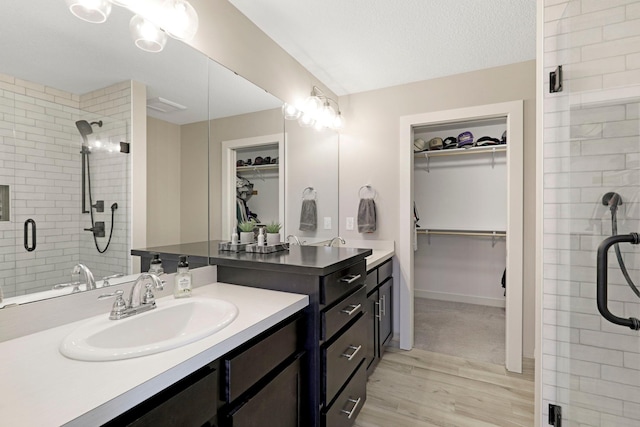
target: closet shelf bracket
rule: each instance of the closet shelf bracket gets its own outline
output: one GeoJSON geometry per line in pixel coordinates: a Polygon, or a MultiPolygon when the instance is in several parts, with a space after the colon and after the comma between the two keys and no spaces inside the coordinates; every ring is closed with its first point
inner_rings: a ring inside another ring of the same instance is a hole
{"type": "Polygon", "coordinates": [[[494,146],[492,149],[492,169],[496,168],[495,167],[495,159],[496,149],[494,146]]]}
{"type": "Polygon", "coordinates": [[[424,154],[426,161],[426,172],[429,173],[430,173],[430,167],[429,169],[430,163],[430,158],[428,153],[426,151],[424,154]]]}

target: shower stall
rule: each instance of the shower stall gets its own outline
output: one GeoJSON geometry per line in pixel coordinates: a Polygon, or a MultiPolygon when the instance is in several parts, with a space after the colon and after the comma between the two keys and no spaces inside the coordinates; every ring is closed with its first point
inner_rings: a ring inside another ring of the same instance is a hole
{"type": "Polygon", "coordinates": [[[539,70],[544,79],[538,112],[543,126],[538,128],[542,142],[538,155],[542,202],[539,206],[542,247],[538,281],[540,287],[538,372],[541,419],[538,425],[589,426],[640,426],[640,321],[640,244],[640,187],[640,1],[544,0],[539,3],[539,70]]]}
{"type": "Polygon", "coordinates": [[[72,270],[76,264],[84,264],[90,269],[97,280],[110,275],[130,272],[130,161],[127,144],[130,140],[130,91],[129,82],[79,96],[1,75],[12,82],[12,90],[0,91],[4,114],[0,114],[0,184],[8,193],[0,222],[0,284],[5,298],[50,290],[56,285],[72,282],[72,270]]]}

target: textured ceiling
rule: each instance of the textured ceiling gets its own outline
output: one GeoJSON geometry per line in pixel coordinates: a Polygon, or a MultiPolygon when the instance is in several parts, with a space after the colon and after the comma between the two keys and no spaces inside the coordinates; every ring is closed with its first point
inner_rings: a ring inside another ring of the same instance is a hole
{"type": "Polygon", "coordinates": [[[314,75],[338,95],[354,93],[535,59],[536,0],[259,0],[228,0],[314,75]]]}

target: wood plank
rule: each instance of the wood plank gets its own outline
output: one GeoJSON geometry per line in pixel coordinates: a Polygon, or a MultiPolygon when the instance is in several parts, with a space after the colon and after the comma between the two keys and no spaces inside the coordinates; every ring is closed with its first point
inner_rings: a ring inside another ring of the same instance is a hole
{"type": "Polygon", "coordinates": [[[534,422],[534,362],[528,358],[523,361],[523,374],[510,373],[502,366],[417,349],[406,351],[389,348],[374,373],[370,376],[367,388],[368,399],[355,423],[356,427],[414,427],[433,426],[470,427],[493,426],[531,426],[534,422]]]}

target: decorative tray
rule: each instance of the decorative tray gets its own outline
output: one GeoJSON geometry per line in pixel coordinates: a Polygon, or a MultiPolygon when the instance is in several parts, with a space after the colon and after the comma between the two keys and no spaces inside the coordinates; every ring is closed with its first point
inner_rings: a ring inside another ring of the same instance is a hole
{"type": "Polygon", "coordinates": [[[218,246],[218,250],[221,251],[239,252],[243,252],[247,250],[248,243],[240,243],[234,244],[230,242],[219,242],[218,246]]]}
{"type": "Polygon", "coordinates": [[[288,244],[282,243],[272,245],[266,245],[260,246],[256,244],[248,244],[245,249],[247,253],[248,252],[266,254],[286,250],[288,250],[288,244]]]}

